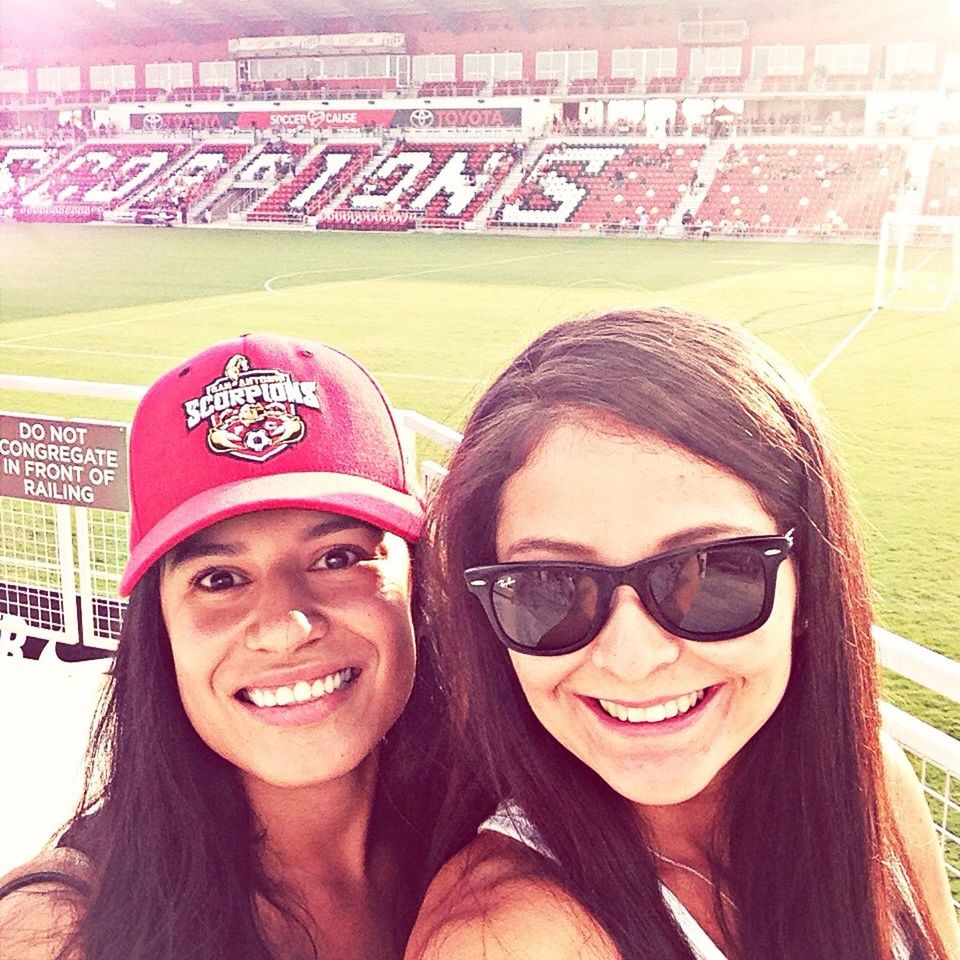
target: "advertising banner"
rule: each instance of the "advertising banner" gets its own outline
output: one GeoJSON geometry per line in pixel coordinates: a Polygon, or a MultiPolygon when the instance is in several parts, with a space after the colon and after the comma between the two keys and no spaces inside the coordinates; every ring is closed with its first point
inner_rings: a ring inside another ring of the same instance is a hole
{"type": "Polygon", "coordinates": [[[232,38],[227,45],[231,56],[238,59],[269,57],[320,56],[404,53],[406,48],[405,35],[401,33],[369,32],[363,33],[232,38]]]}
{"type": "Polygon", "coordinates": [[[316,222],[317,229],[333,229],[344,228],[364,230],[406,230],[413,229],[416,225],[416,216],[408,211],[370,211],[336,210],[316,222]]]}
{"type": "Polygon", "coordinates": [[[232,126],[235,122],[237,112],[183,111],[162,111],[150,110],[142,113],[130,112],[130,129],[149,133],[161,131],[176,131],[194,129],[215,129],[232,126]]]}
{"type": "Polygon", "coordinates": [[[241,128],[255,128],[263,130],[276,129],[290,130],[301,128],[312,130],[325,129],[361,129],[365,127],[387,127],[393,125],[393,118],[396,111],[392,109],[312,109],[306,110],[293,108],[284,109],[243,111],[236,114],[236,125],[241,128]]]}
{"type": "Polygon", "coordinates": [[[20,221],[63,222],[87,222],[103,219],[102,207],[94,204],[57,202],[48,204],[32,206],[26,205],[17,207],[14,214],[15,218],[20,221]]]}
{"type": "Polygon", "coordinates": [[[133,130],[148,132],[231,128],[292,131],[297,129],[312,130],[340,130],[399,127],[413,129],[520,127],[522,108],[471,107],[361,108],[338,107],[304,108],[294,102],[281,108],[265,109],[227,109],[214,112],[155,110],[130,113],[130,125],[133,130]]]}
{"type": "Polygon", "coordinates": [[[447,127],[489,127],[520,126],[522,112],[520,107],[500,108],[474,107],[467,108],[454,106],[446,107],[431,107],[396,110],[392,126],[420,128],[447,127]]]}

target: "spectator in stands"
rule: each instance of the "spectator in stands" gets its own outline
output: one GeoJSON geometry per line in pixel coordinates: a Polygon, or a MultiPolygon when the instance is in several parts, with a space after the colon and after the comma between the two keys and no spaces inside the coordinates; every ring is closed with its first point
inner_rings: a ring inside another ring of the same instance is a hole
{"type": "Polygon", "coordinates": [[[780,960],[944,960],[960,956],[960,936],[930,815],[915,774],[898,746],[881,738],[870,606],[853,513],[834,454],[799,378],[741,328],[695,316],[661,311],[617,313],[567,322],[543,334],[514,360],[480,399],[431,508],[427,579],[428,614],[462,739],[457,758],[469,758],[452,786],[437,845],[454,847],[476,829],[477,808],[487,812],[479,833],[435,878],[410,941],[407,960],[459,960],[463,957],[622,960],[773,958],[780,960]]]}
{"type": "Polygon", "coordinates": [[[55,847],[0,882],[0,957],[21,959],[223,960],[227,958],[399,958],[425,882],[422,869],[443,773],[429,762],[437,724],[431,652],[417,649],[411,605],[411,555],[424,515],[390,407],[369,374],[349,357],[320,343],[255,334],[215,345],[174,368],[147,392],[134,419],[130,439],[131,551],[119,590],[130,595],[109,693],[91,748],[92,776],[80,809],[55,847]]]}

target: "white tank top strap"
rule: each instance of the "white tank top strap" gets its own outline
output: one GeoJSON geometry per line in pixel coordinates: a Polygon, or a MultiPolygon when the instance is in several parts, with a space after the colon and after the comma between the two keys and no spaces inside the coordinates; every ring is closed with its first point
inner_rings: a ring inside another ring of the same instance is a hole
{"type": "Polygon", "coordinates": [[[487,831],[501,834],[521,843],[548,859],[556,860],[549,848],[544,844],[536,829],[516,802],[508,800],[499,804],[494,814],[481,823],[478,828],[478,833],[487,831]]]}
{"type": "MultiPolygon", "coordinates": [[[[493,815],[480,824],[478,832],[488,831],[498,833],[524,844],[543,856],[553,860],[557,859],[545,844],[524,812],[515,802],[509,800],[501,803],[493,815]]],[[[661,893],[685,936],[697,960],[728,960],[671,890],[661,883],[661,893]]]]}

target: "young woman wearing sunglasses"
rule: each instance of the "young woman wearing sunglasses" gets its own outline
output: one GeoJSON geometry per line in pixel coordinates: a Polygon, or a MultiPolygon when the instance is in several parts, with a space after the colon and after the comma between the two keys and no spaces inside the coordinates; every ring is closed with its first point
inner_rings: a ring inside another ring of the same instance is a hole
{"type": "Polygon", "coordinates": [[[430,610],[461,738],[460,781],[452,788],[441,847],[468,835],[472,778],[498,807],[474,839],[437,875],[408,947],[409,960],[724,960],[947,960],[960,950],[939,850],[919,787],[901,751],[881,739],[868,593],[850,508],[836,459],[801,386],[749,335],[700,317],[660,311],[614,314],[566,323],[540,336],[491,386],[472,415],[433,508],[430,610]]]}
{"type": "Polygon", "coordinates": [[[423,870],[432,821],[432,787],[443,781],[428,759],[435,721],[430,653],[417,657],[411,606],[411,546],[419,536],[424,518],[390,407],[367,372],[344,354],[318,343],[256,334],[216,345],[180,365],[152,386],[137,411],[130,440],[131,552],[119,589],[130,596],[109,694],[91,748],[91,777],[82,809],[54,849],[0,883],[0,956],[18,960],[287,960],[399,958],[426,880],[423,870]]]}

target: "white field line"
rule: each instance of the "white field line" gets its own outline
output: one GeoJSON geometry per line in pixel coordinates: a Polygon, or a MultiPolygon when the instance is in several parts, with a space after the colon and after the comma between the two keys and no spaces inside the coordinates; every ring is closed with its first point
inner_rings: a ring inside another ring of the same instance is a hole
{"type": "MultiPolygon", "coordinates": [[[[78,333],[121,326],[146,320],[158,320],[209,310],[211,306],[207,300],[182,308],[138,315],[105,322],[0,340],[0,347],[42,339],[60,337],[78,333]]],[[[560,250],[555,252],[494,260],[457,264],[446,267],[426,269],[378,276],[334,281],[325,287],[340,287],[354,285],[362,285],[440,273],[488,267],[529,260],[550,258],[570,254],[569,250],[560,250]]],[[[253,302],[266,298],[293,294],[300,291],[300,286],[282,290],[266,289],[262,291],[248,291],[238,294],[216,297],[220,305],[244,301],[253,302]]],[[[285,274],[264,281],[267,285],[285,274]]]]}
{"type": "MultiPolygon", "coordinates": [[[[484,378],[447,376],[385,370],[375,370],[375,376],[379,378],[474,385],[483,382],[484,378]]],[[[71,355],[91,355],[136,360],[144,360],[144,354],[125,353],[62,347],[41,346],[29,344],[10,344],[11,349],[57,353],[71,355]]],[[[151,359],[164,360],[175,363],[181,362],[184,358],[181,356],[150,354],[151,359]]]]}
{"type": "MultiPolygon", "coordinates": [[[[882,307],[873,307],[834,347],[820,362],[807,377],[807,383],[812,384],[821,374],[868,324],[882,307]]],[[[938,251],[930,254],[918,265],[908,273],[906,278],[901,286],[901,289],[927,264],[938,251]]]]}
{"type": "MultiPolygon", "coordinates": [[[[210,310],[210,302],[204,301],[188,307],[138,315],[86,326],[61,329],[47,332],[0,340],[0,346],[8,346],[41,339],[61,337],[82,332],[111,328],[143,321],[158,320],[210,310]]],[[[251,299],[251,297],[262,298],[262,294],[258,291],[225,296],[219,299],[219,305],[225,305],[251,299]]]]}
{"type": "MultiPolygon", "coordinates": [[[[370,282],[378,282],[457,271],[479,267],[494,266],[525,261],[552,258],[566,254],[571,251],[560,250],[555,252],[522,256],[482,262],[458,264],[443,267],[429,268],[411,272],[399,273],[372,278],[357,278],[331,282],[324,286],[348,286],[354,284],[364,284],[370,282]]],[[[316,271],[299,271],[295,273],[283,274],[270,278],[263,283],[265,291],[272,294],[284,294],[286,290],[277,291],[272,288],[274,281],[292,276],[297,276],[309,274],[316,271]]]]}
{"type": "MultiPolygon", "coordinates": [[[[697,283],[688,284],[681,287],[675,287],[663,292],[666,296],[674,291],[680,291],[676,296],[670,296],[662,301],[665,305],[673,306],[696,298],[703,293],[750,280],[757,277],[768,277],[780,273],[804,270],[822,269],[822,264],[810,263],[786,267],[782,270],[771,271],[759,269],[743,273],[732,274],[697,283]]],[[[737,319],[733,316],[729,319],[737,319]]]]}
{"type": "Polygon", "coordinates": [[[807,378],[807,383],[812,384],[820,375],[860,332],[864,329],[880,308],[874,307],[837,343],[824,359],[820,361],[807,378]]]}
{"type": "MultiPolygon", "coordinates": [[[[148,355],[137,353],[115,352],[100,350],[47,346],[11,342],[1,344],[16,349],[34,352],[48,352],[75,355],[92,355],[124,359],[141,360],[145,359],[148,355]]],[[[166,355],[151,353],[148,358],[169,361],[174,363],[181,362],[184,358],[180,356],[166,355]]]]}

